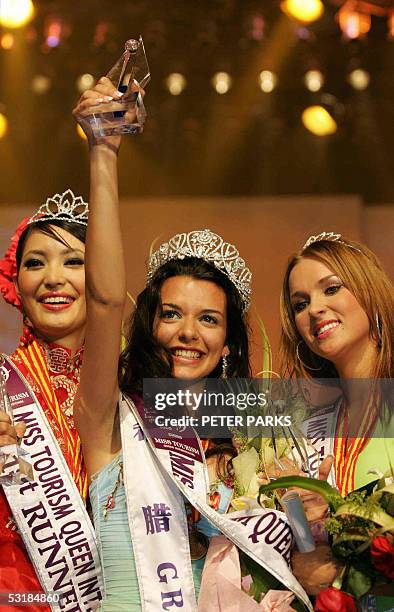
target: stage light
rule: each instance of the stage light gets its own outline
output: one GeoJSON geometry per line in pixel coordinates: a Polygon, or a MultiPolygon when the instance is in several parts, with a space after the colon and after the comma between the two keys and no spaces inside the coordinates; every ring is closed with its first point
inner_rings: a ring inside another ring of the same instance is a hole
{"type": "Polygon", "coordinates": [[[360,91],[365,90],[368,86],[370,81],[370,77],[369,73],[362,69],[355,69],[349,73],[348,78],[349,82],[353,88],[360,91]]]}
{"type": "Polygon", "coordinates": [[[170,73],[166,79],[166,85],[170,93],[175,96],[180,95],[186,86],[186,78],[182,74],[178,73],[170,73]]]}
{"type": "Polygon", "coordinates": [[[8,121],[6,117],[6,116],[1,113],[0,114],[0,139],[4,138],[7,132],[8,126],[8,121]]]}
{"type": "Polygon", "coordinates": [[[34,14],[34,8],[32,0],[0,0],[0,25],[9,28],[18,28],[23,26],[31,20],[34,14]]]}
{"type": "Polygon", "coordinates": [[[320,18],[324,11],[323,3],[319,0],[284,0],[280,5],[283,12],[285,12],[288,16],[304,23],[310,23],[320,18]]]}
{"type": "Polygon", "coordinates": [[[315,135],[320,136],[325,136],[333,134],[337,131],[337,124],[332,115],[322,106],[316,104],[305,109],[302,114],[302,122],[307,129],[315,135]]]}
{"type": "Polygon", "coordinates": [[[31,44],[37,41],[37,33],[36,29],[32,26],[30,26],[30,27],[26,29],[25,38],[26,36],[26,41],[31,44]]]}
{"type": "Polygon", "coordinates": [[[11,33],[6,33],[1,36],[1,40],[0,42],[1,48],[5,50],[9,50],[13,47],[14,43],[14,35],[11,33]]]}
{"type": "Polygon", "coordinates": [[[230,76],[227,72],[219,72],[214,75],[212,79],[212,83],[217,93],[224,94],[228,92],[231,86],[232,80],[230,76]]]}
{"type": "Polygon", "coordinates": [[[95,79],[94,76],[88,73],[86,73],[81,75],[77,78],[76,83],[77,90],[81,93],[93,87],[95,83],[95,79]]]}
{"type": "Polygon", "coordinates": [[[252,17],[250,28],[248,34],[249,38],[256,41],[260,41],[264,39],[265,22],[263,16],[259,14],[257,14],[252,17]]]}
{"type": "Polygon", "coordinates": [[[37,94],[41,95],[45,93],[50,89],[51,85],[51,80],[48,76],[44,75],[35,75],[32,80],[31,87],[32,91],[37,94]]]}
{"type": "Polygon", "coordinates": [[[316,70],[310,70],[305,73],[304,77],[304,81],[305,85],[309,91],[314,92],[319,91],[322,87],[324,83],[324,76],[320,71],[316,70]]]}
{"type": "Polygon", "coordinates": [[[87,140],[86,134],[85,133],[79,124],[76,125],[76,130],[79,137],[83,140],[87,140]]]}
{"type": "Polygon", "coordinates": [[[45,30],[46,41],[46,45],[51,48],[55,48],[60,44],[62,33],[62,21],[56,18],[51,18],[47,20],[45,30]]]}
{"type": "Polygon", "coordinates": [[[277,76],[272,72],[267,70],[263,70],[259,76],[259,82],[261,90],[266,93],[269,93],[273,91],[277,83],[277,76]]]}
{"type": "Polygon", "coordinates": [[[394,11],[393,9],[389,12],[388,19],[388,35],[390,39],[393,39],[394,37],[394,11]]]}
{"type": "Polygon", "coordinates": [[[346,37],[350,39],[355,39],[363,37],[368,33],[371,27],[371,14],[363,13],[353,10],[353,3],[345,3],[339,11],[338,14],[339,26],[346,37]]]}
{"type": "Polygon", "coordinates": [[[107,38],[108,32],[108,23],[104,21],[102,21],[97,24],[94,36],[94,40],[93,41],[95,46],[100,46],[104,44],[107,38]]]}

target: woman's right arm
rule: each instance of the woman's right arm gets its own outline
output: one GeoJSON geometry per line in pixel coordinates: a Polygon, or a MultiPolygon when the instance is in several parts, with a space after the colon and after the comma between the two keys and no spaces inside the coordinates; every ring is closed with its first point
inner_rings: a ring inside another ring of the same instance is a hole
{"type": "MultiPolygon", "coordinates": [[[[118,205],[117,156],[120,141],[120,137],[108,137],[96,142],[91,134],[87,134],[90,147],[90,181],[89,222],[87,231],[85,273],[87,317],[84,354],[79,387],[74,405],[74,418],[81,439],[88,472],[92,474],[105,466],[120,449],[120,438],[117,416],[118,385],[117,378],[123,310],[126,293],[125,271],[118,205]]],[[[73,114],[79,119],[87,108],[120,95],[109,80],[104,76],[93,90],[84,93],[73,114]]]]}

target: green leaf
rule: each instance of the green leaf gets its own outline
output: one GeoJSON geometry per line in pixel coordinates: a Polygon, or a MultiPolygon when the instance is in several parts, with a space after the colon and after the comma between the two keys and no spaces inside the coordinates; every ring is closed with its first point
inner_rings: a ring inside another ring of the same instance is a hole
{"type": "Polygon", "coordinates": [[[358,505],[358,504],[350,501],[339,506],[335,512],[335,516],[353,515],[366,520],[372,521],[383,528],[385,530],[394,532],[394,518],[388,514],[382,509],[377,506],[370,508],[358,505]]]}
{"type": "Polygon", "coordinates": [[[372,586],[372,581],[370,577],[352,566],[350,566],[347,576],[346,585],[346,590],[349,591],[358,599],[368,592],[372,586]]]}
{"type": "Polygon", "coordinates": [[[234,458],[232,463],[236,480],[238,484],[243,490],[245,495],[247,492],[252,478],[256,476],[256,472],[259,464],[259,457],[258,453],[254,447],[252,447],[241,453],[234,458]]]}
{"type": "Polygon", "coordinates": [[[334,555],[346,561],[349,559],[362,552],[370,546],[370,538],[365,535],[361,535],[343,532],[341,536],[333,540],[332,549],[334,555]]]}
{"type": "Polygon", "coordinates": [[[272,353],[270,344],[267,332],[262,319],[256,309],[255,311],[257,320],[262,341],[263,357],[262,369],[261,374],[262,378],[270,378],[272,374],[272,353]]]}
{"type": "Polygon", "coordinates": [[[315,492],[321,495],[329,505],[332,511],[337,511],[335,510],[345,502],[337,490],[325,481],[312,478],[297,476],[285,476],[260,487],[259,494],[266,494],[267,492],[282,488],[297,487],[315,492]]]}

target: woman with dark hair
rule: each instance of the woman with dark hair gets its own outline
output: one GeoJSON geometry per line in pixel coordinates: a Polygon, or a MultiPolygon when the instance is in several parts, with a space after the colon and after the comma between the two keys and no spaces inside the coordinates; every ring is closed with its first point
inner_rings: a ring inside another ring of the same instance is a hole
{"type": "MultiPolygon", "coordinates": [[[[394,297],[392,284],[375,255],[363,245],[345,238],[338,234],[324,232],[309,239],[301,250],[290,259],[285,275],[281,299],[282,338],[281,347],[283,375],[289,375],[299,380],[304,388],[308,380],[328,389],[336,386],[341,395],[334,404],[318,410],[305,426],[305,430],[310,433],[318,430],[317,441],[320,457],[331,455],[334,459],[331,480],[344,496],[376,479],[378,474],[392,473],[394,462],[393,416],[394,332],[394,297]]],[[[315,594],[321,588],[322,574],[309,571],[307,564],[314,560],[300,555],[293,559],[293,567],[296,575],[310,593],[315,594]]],[[[328,571],[328,584],[335,576],[336,568],[332,566],[328,571]]],[[[328,567],[327,558],[320,561],[328,567]]]]}
{"type": "MultiPolygon", "coordinates": [[[[234,285],[224,273],[202,259],[189,257],[188,258],[171,260],[161,266],[147,286],[137,298],[136,307],[131,320],[129,336],[126,349],[122,355],[120,364],[122,373],[121,380],[121,388],[125,391],[142,392],[142,381],[149,371],[149,377],[170,378],[173,374],[173,356],[170,349],[166,348],[153,333],[155,320],[161,301],[161,288],[167,279],[178,276],[189,276],[196,279],[211,282],[222,288],[226,295],[227,303],[227,334],[226,343],[230,356],[226,361],[226,377],[242,377],[247,378],[251,376],[249,360],[248,335],[245,320],[242,299],[234,285]]],[[[210,377],[217,378],[222,375],[222,364],[218,363],[214,369],[209,373],[210,377]]]]}
{"type": "MultiPolygon", "coordinates": [[[[37,610],[48,602],[48,591],[74,588],[72,574],[66,568],[71,559],[68,547],[60,544],[59,534],[63,526],[62,511],[67,515],[72,504],[92,555],[91,580],[101,583],[100,570],[94,535],[83,502],[87,492],[87,479],[82,457],[79,437],[73,421],[73,402],[79,378],[86,319],[84,262],[85,240],[88,212],[87,204],[69,190],[51,198],[31,217],[20,224],[0,267],[0,286],[4,299],[23,313],[24,331],[16,351],[8,358],[2,357],[1,372],[7,400],[3,395],[2,404],[10,402],[14,423],[8,411],[0,410],[0,437],[2,452],[0,477],[3,485],[0,498],[0,590],[4,598],[17,593],[18,597],[9,600],[10,609],[37,610]],[[22,480],[13,464],[13,445],[19,443],[22,452],[28,451],[34,474],[34,481],[22,474],[22,480]],[[61,551],[64,561],[62,580],[53,568],[56,556],[53,550],[61,551]],[[42,525],[37,525],[30,514],[32,508],[36,509],[42,525]],[[36,598],[28,597],[28,592],[36,594],[36,598]],[[45,547],[39,543],[50,542],[45,547]]],[[[76,594],[83,610],[87,608],[80,596],[76,594]]]]}
{"type": "MultiPolygon", "coordinates": [[[[208,467],[203,452],[210,444],[199,439],[192,427],[169,427],[156,424],[154,406],[145,405],[142,396],[144,378],[179,380],[181,391],[203,390],[205,380],[250,375],[246,312],[250,302],[251,274],[235,247],[210,230],[199,230],[174,236],[149,257],[147,286],[139,296],[131,322],[127,347],[121,358],[119,396],[118,377],[118,354],[126,289],[119,215],[114,195],[117,189],[115,177],[110,199],[97,189],[93,178],[90,197],[91,216],[88,233],[86,269],[87,321],[85,353],[80,385],[75,400],[74,413],[91,482],[89,490],[95,526],[100,543],[106,591],[102,610],[143,610],[154,612],[174,606],[194,611],[207,547],[205,536],[222,533],[230,540],[219,538],[208,554],[211,568],[217,567],[218,560],[227,558],[225,575],[215,570],[204,574],[199,604],[201,610],[226,609],[223,600],[237,602],[240,610],[254,610],[258,605],[242,591],[238,554],[233,542],[262,566],[270,569],[302,598],[305,594],[294,581],[285,559],[291,540],[290,530],[273,511],[262,510],[248,516],[236,512],[233,518],[225,514],[228,504],[217,511],[206,502],[209,497],[208,467]],[[259,537],[259,523],[265,517],[272,527],[277,519],[283,548],[277,549],[276,537],[268,542],[259,537]]],[[[74,113],[82,124],[85,110],[104,95],[111,99],[117,94],[108,79],[102,78],[94,90],[84,94],[74,113]]],[[[114,165],[120,138],[111,136],[94,140],[88,129],[91,150],[103,150],[114,165]]],[[[228,445],[213,451],[214,477],[232,453],[228,445]]],[[[185,415],[196,414],[189,404],[185,415]]],[[[164,380],[159,390],[167,391],[164,380]]]]}

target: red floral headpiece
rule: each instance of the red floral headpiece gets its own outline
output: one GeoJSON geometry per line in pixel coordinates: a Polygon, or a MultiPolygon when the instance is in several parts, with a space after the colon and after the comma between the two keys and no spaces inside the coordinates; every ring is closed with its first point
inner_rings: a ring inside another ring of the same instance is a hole
{"type": "Polygon", "coordinates": [[[16,255],[17,246],[21,235],[28,225],[29,217],[22,219],[11,239],[10,245],[0,263],[0,291],[6,302],[22,311],[22,304],[20,299],[16,292],[15,286],[13,280],[17,274],[16,255]]]}

